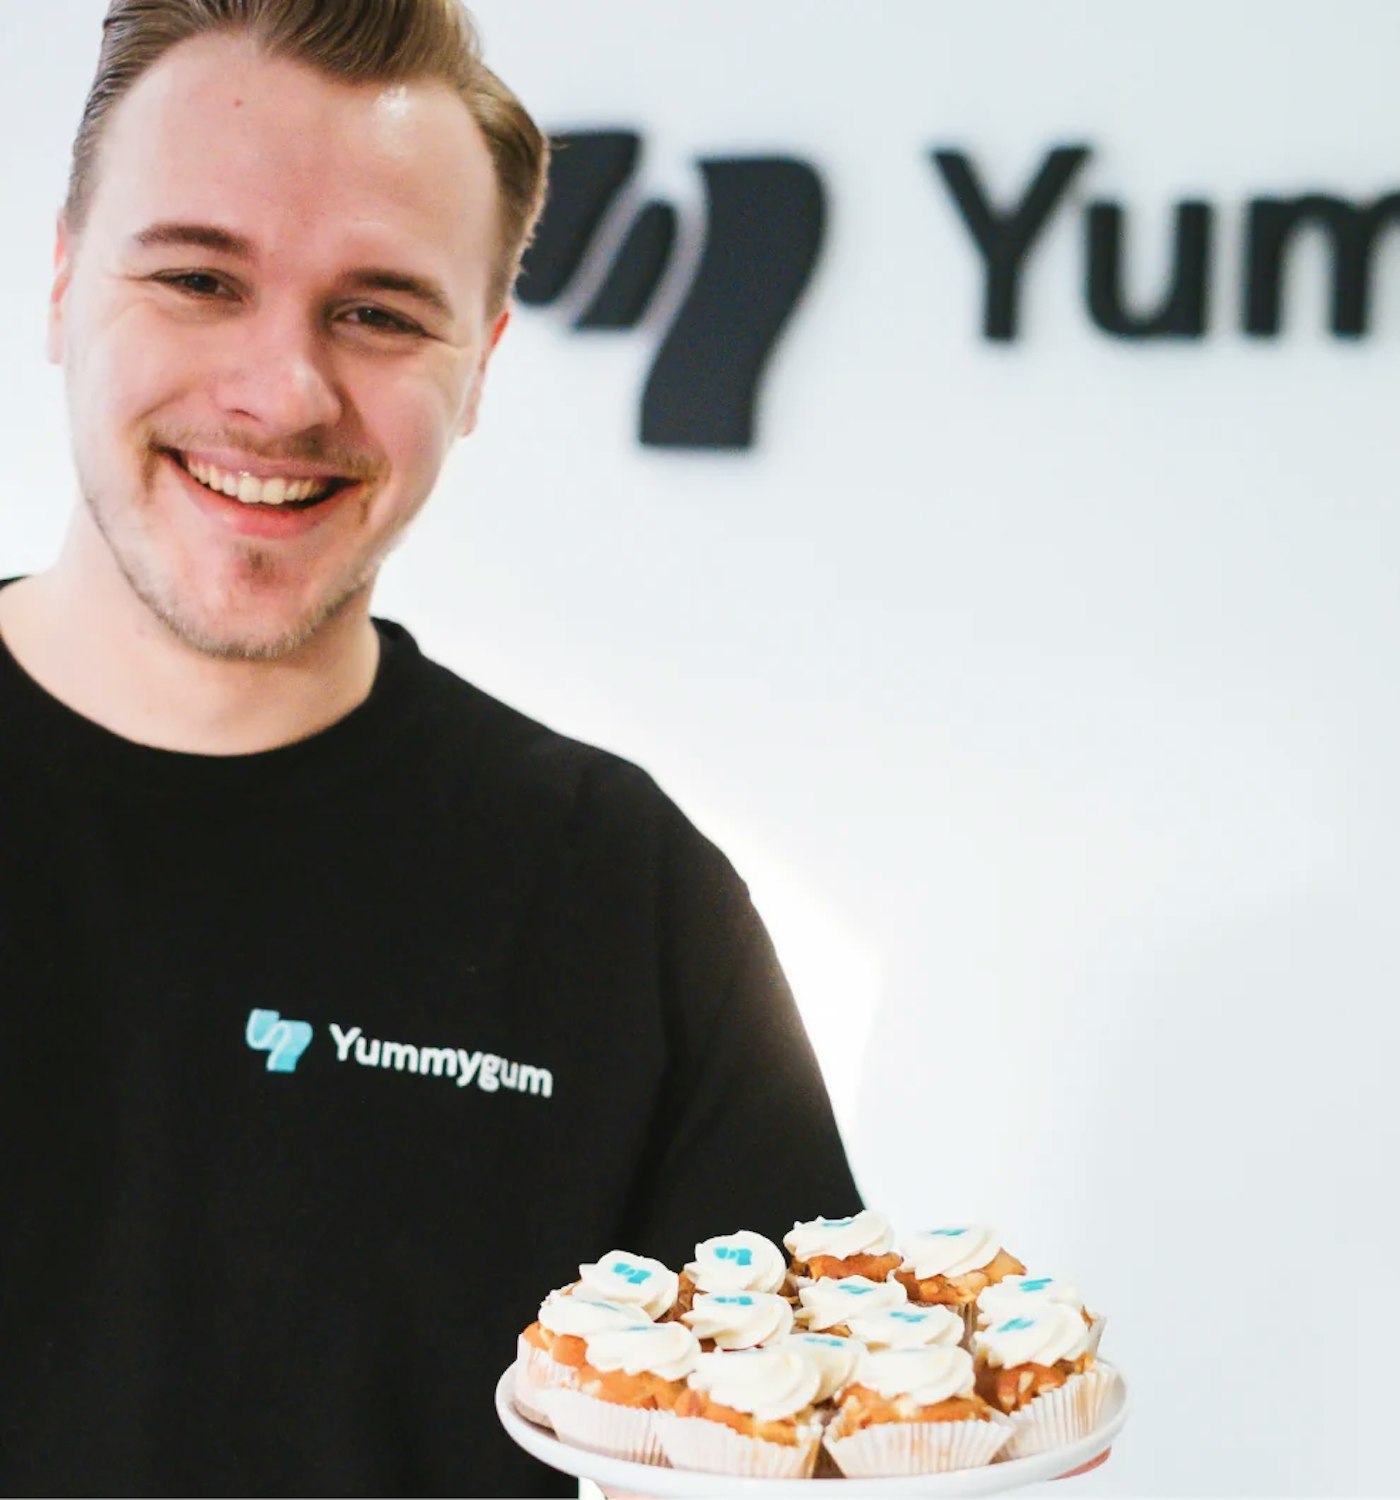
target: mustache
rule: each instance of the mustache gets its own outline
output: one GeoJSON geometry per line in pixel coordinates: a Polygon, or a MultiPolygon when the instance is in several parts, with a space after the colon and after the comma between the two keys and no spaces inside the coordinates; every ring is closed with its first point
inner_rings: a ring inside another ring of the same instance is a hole
{"type": "Polygon", "coordinates": [[[339,444],[326,441],[313,433],[302,434],[271,445],[249,433],[230,428],[217,430],[183,429],[148,433],[147,443],[152,455],[168,451],[232,450],[269,463],[307,463],[331,469],[348,479],[362,481],[374,478],[380,466],[365,455],[339,444]]]}

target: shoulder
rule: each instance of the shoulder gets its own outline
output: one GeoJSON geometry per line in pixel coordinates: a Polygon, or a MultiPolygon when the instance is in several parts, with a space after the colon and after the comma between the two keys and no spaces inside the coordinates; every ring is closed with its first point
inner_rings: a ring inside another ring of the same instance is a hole
{"type": "Polygon", "coordinates": [[[613,859],[627,857],[639,865],[679,873],[693,868],[713,879],[735,879],[726,858],[696,827],[648,771],[618,753],[570,737],[479,688],[449,668],[422,655],[405,630],[381,621],[380,627],[397,655],[409,658],[417,686],[419,752],[476,800],[488,800],[498,811],[532,823],[566,825],[577,843],[613,859]]]}

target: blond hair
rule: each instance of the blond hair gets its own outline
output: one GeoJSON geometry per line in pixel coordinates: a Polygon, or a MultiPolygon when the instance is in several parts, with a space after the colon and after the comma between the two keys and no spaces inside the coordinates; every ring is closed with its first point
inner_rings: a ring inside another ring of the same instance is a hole
{"type": "Polygon", "coordinates": [[[433,81],[447,84],[459,95],[484,137],[494,165],[500,208],[500,257],[492,285],[493,305],[504,305],[542,206],[548,161],[548,142],[518,99],[482,61],[478,30],[460,0],[112,0],[107,13],[99,61],[74,142],[65,213],[70,232],[80,234],[92,202],[99,150],[108,113],[168,50],[191,37],[220,32],[246,33],[271,56],[303,63],[333,80],[352,85],[433,81]]]}

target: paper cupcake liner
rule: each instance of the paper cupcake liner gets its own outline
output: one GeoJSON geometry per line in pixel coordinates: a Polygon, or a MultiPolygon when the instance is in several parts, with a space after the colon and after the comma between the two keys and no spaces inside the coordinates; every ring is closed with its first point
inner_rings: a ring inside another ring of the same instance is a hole
{"type": "Polygon", "coordinates": [[[1113,1371],[1099,1366],[1083,1373],[1071,1376],[1063,1386],[1037,1396],[1023,1409],[1010,1415],[1013,1433],[1002,1454],[1003,1458],[1022,1458],[1067,1445],[1089,1435],[1096,1427],[1103,1404],[1117,1377],[1113,1371]]]}
{"type": "Polygon", "coordinates": [[[526,1341],[522,1336],[517,1339],[517,1357],[515,1365],[514,1394],[516,1404],[527,1418],[539,1424],[549,1425],[549,1419],[541,1404],[542,1390],[553,1387],[574,1388],[577,1383],[577,1371],[557,1361],[549,1354],[526,1341]]]}
{"type": "Polygon", "coordinates": [[[1090,1354],[1097,1355],[1100,1341],[1107,1322],[1107,1317],[1101,1315],[1093,1318],[1089,1330],[1087,1347],[1090,1354]]]}
{"type": "Polygon", "coordinates": [[[933,1473],[984,1466],[992,1462],[1013,1433],[1006,1419],[995,1415],[989,1419],[948,1422],[881,1423],[847,1437],[833,1437],[829,1429],[823,1444],[846,1478],[866,1478],[933,1473]]]}
{"type": "Polygon", "coordinates": [[[667,1461],[660,1440],[660,1430],[665,1424],[657,1420],[659,1414],[653,1410],[630,1407],[592,1397],[575,1390],[556,1388],[540,1391],[539,1400],[558,1438],[573,1445],[635,1462],[666,1466],[667,1461]]]}
{"type": "Polygon", "coordinates": [[[699,1417],[674,1417],[660,1429],[660,1439],[667,1457],[675,1468],[743,1477],[773,1479],[804,1479],[811,1476],[821,1445],[821,1431],[818,1426],[799,1432],[798,1445],[790,1446],[741,1435],[724,1424],[699,1417]]]}

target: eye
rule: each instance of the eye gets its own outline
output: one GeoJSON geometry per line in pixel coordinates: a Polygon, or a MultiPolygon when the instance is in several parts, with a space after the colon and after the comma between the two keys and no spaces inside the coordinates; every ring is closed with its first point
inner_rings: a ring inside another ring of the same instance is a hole
{"type": "Polygon", "coordinates": [[[151,279],[160,284],[185,293],[194,298],[204,299],[232,295],[226,283],[215,274],[201,271],[165,272],[155,274],[151,279]]]}
{"type": "Polygon", "coordinates": [[[348,310],[346,315],[358,326],[375,331],[411,336],[425,336],[424,331],[419,325],[400,315],[373,305],[360,305],[348,310]]]}

